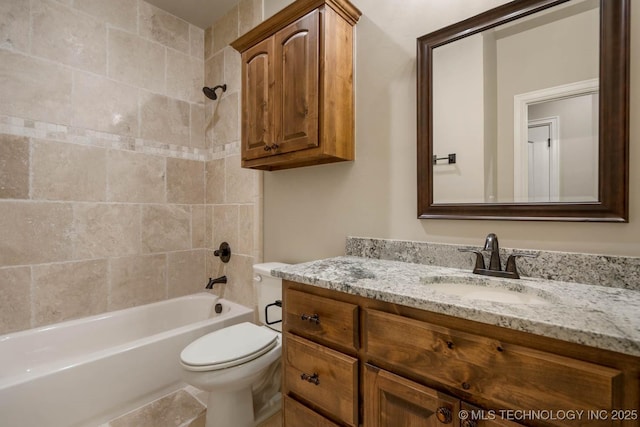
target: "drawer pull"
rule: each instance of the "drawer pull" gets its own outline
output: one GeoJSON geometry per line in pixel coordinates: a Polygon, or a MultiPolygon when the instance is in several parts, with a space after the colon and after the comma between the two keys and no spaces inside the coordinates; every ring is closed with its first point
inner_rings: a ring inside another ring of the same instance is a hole
{"type": "Polygon", "coordinates": [[[304,321],[308,321],[313,323],[318,324],[320,323],[319,316],[318,314],[309,315],[307,314],[303,314],[302,313],[301,318],[304,321]]]}
{"type": "Polygon", "coordinates": [[[450,409],[445,407],[439,407],[436,411],[436,416],[438,420],[442,423],[446,424],[451,423],[452,419],[452,413],[450,409]]]}
{"type": "Polygon", "coordinates": [[[302,373],[300,377],[303,380],[312,383],[316,385],[319,385],[319,378],[317,373],[314,373],[311,375],[304,373],[302,373]]]}
{"type": "Polygon", "coordinates": [[[477,422],[472,420],[466,419],[461,421],[461,427],[477,427],[477,422]]]}

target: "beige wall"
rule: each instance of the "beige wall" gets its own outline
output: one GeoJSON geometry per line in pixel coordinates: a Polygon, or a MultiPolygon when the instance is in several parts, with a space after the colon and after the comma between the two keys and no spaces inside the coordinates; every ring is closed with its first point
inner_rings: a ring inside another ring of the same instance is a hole
{"type": "MultiPolygon", "coordinates": [[[[505,2],[503,1],[430,0],[406,2],[401,7],[393,0],[358,0],[354,3],[362,10],[363,15],[356,27],[356,160],[352,163],[327,165],[284,171],[265,173],[264,241],[265,261],[296,262],[343,254],[345,237],[351,235],[481,245],[487,233],[496,232],[503,247],[530,248],[608,254],[640,255],[640,187],[635,184],[640,181],[640,121],[631,119],[630,162],[630,222],[626,224],[594,224],[553,222],[417,220],[416,198],[416,38],[505,2]]],[[[640,115],[640,7],[632,9],[631,50],[631,118],[640,115]]]]}
{"type": "Polygon", "coordinates": [[[259,1],[246,0],[206,32],[139,0],[57,2],[50,0],[4,0],[0,4],[0,334],[201,291],[208,277],[227,274],[230,284],[214,292],[252,306],[251,264],[261,257],[260,230],[260,174],[239,169],[239,59],[223,47],[242,30],[260,21],[263,9],[259,1]],[[205,101],[201,91],[203,82],[221,84],[224,80],[230,87],[219,102],[205,101]],[[225,267],[212,254],[222,240],[228,240],[235,255],[225,267]]]}

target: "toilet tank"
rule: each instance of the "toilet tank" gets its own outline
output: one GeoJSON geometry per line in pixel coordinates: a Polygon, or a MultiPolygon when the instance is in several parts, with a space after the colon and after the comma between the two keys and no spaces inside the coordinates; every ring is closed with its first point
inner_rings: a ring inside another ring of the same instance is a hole
{"type": "Polygon", "coordinates": [[[288,264],[276,262],[269,263],[255,264],[253,268],[254,273],[253,282],[256,290],[259,319],[261,323],[277,331],[281,332],[282,322],[271,323],[282,320],[282,308],[274,303],[282,300],[282,279],[271,276],[270,271],[273,269],[288,265],[288,264]]]}

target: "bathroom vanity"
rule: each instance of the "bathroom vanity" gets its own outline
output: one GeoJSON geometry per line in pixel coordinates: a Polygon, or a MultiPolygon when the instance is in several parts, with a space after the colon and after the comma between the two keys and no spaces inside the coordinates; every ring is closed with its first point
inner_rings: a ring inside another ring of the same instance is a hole
{"type": "Polygon", "coordinates": [[[535,426],[640,426],[640,321],[640,291],[537,279],[515,280],[479,277],[459,269],[346,256],[285,267],[275,274],[283,278],[283,308],[284,330],[283,366],[284,426],[360,426],[381,427],[446,425],[467,427],[528,425],[535,426]],[[479,291],[470,295],[469,286],[479,291]]]}

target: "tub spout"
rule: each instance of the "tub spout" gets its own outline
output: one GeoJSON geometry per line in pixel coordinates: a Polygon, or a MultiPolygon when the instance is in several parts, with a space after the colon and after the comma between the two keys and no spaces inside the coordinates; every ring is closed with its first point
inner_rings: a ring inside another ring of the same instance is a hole
{"type": "Polygon", "coordinates": [[[224,275],[220,277],[215,279],[211,278],[209,278],[209,281],[207,285],[206,284],[206,289],[212,289],[214,284],[225,284],[227,283],[227,279],[226,275],[224,275]]]}

